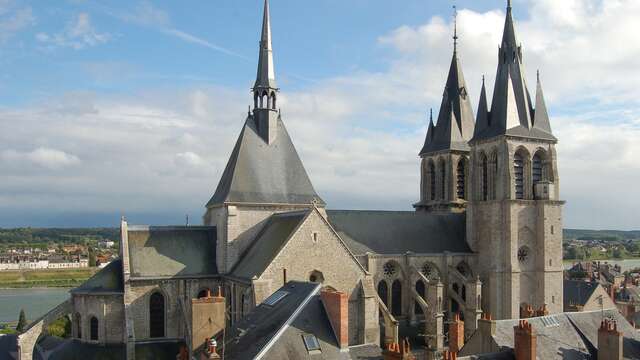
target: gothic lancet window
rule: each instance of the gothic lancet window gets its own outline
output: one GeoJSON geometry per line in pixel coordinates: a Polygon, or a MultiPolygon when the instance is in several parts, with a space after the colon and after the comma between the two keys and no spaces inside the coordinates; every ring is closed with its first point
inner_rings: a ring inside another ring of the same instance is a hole
{"type": "Polygon", "coordinates": [[[402,285],[400,280],[396,279],[392,284],[392,299],[391,303],[392,307],[391,311],[393,316],[398,316],[402,315],[402,285]]]}
{"type": "Polygon", "coordinates": [[[487,201],[489,199],[488,190],[489,189],[488,184],[489,177],[488,176],[489,172],[488,165],[488,160],[487,158],[484,154],[482,157],[481,171],[482,179],[482,199],[483,201],[487,201]]]}
{"type": "Polygon", "coordinates": [[[465,159],[463,158],[458,162],[457,171],[457,179],[456,188],[457,198],[461,200],[465,200],[465,189],[466,173],[465,175],[466,170],[465,159]]]}
{"type": "Polygon", "coordinates": [[[524,157],[519,153],[514,154],[514,171],[515,189],[515,193],[516,199],[524,199],[524,157]]]}
{"type": "Polygon", "coordinates": [[[95,341],[99,339],[98,335],[99,325],[98,320],[94,315],[90,320],[90,340],[95,341]]]}
{"type": "Polygon", "coordinates": [[[378,295],[385,305],[388,307],[388,288],[387,284],[384,280],[379,282],[377,289],[378,293],[378,295]]]}
{"type": "MultiPolygon", "coordinates": [[[[425,290],[425,285],[423,281],[419,279],[416,283],[416,291],[421,298],[424,299],[426,291],[425,290]]],[[[415,314],[423,314],[423,311],[421,306],[416,302],[414,310],[415,314]]]]}
{"type": "Polygon", "coordinates": [[[165,336],[164,332],[165,324],[165,298],[160,292],[156,292],[151,295],[149,303],[149,329],[151,338],[160,338],[165,336]]]}
{"type": "Polygon", "coordinates": [[[435,200],[436,198],[436,175],[435,166],[433,162],[430,162],[428,166],[429,177],[430,195],[430,200],[435,200]]]}
{"type": "Polygon", "coordinates": [[[444,160],[440,160],[439,166],[440,176],[440,193],[441,197],[439,197],[443,200],[446,200],[446,167],[445,162],[444,160]]]}

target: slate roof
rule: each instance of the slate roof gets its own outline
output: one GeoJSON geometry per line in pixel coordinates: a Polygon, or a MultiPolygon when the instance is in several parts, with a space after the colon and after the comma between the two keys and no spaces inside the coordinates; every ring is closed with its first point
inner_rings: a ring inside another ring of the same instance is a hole
{"type": "Polygon", "coordinates": [[[256,238],[250,248],[245,252],[240,261],[231,272],[232,275],[239,278],[251,279],[255,276],[260,276],[283,247],[294,231],[305,218],[309,214],[310,210],[275,214],[270,218],[256,238]]]}
{"type": "MultiPolygon", "coordinates": [[[[598,329],[604,316],[617,321],[618,330],[624,332],[623,347],[623,359],[640,359],[640,337],[636,331],[619,313],[615,308],[610,310],[585,312],[569,312],[543,317],[539,317],[527,319],[537,333],[537,359],[581,359],[597,359],[597,345],[598,329]],[[550,318],[555,319],[557,325],[547,326],[545,321],[550,318]]],[[[520,320],[502,320],[496,321],[496,333],[493,338],[498,347],[506,351],[514,348],[514,328],[520,320]]],[[[501,359],[505,357],[491,357],[487,355],[482,355],[487,359],[501,359]]]]}
{"type": "Polygon", "coordinates": [[[425,254],[430,253],[441,253],[445,251],[460,253],[472,253],[466,241],[465,214],[435,214],[423,212],[367,211],[337,210],[327,210],[329,222],[354,254],[361,255],[368,252],[378,254],[403,254],[409,251],[415,253],[425,254]]]}
{"type": "Polygon", "coordinates": [[[208,203],[207,207],[229,203],[276,204],[295,204],[308,205],[314,203],[324,206],[324,202],[316,193],[282,120],[278,116],[277,125],[277,133],[275,139],[271,144],[267,144],[260,136],[256,128],[253,116],[248,116],[224,171],[214,195],[208,203]]]}
{"type": "Polygon", "coordinates": [[[507,135],[545,140],[553,142],[557,141],[551,131],[546,107],[539,78],[536,97],[536,108],[534,109],[525,78],[522,50],[521,46],[517,39],[513,17],[512,8],[508,6],[502,41],[500,48],[496,78],[490,113],[485,110],[486,96],[481,96],[478,118],[472,140],[479,140],[486,139],[501,135],[507,135]]]}
{"type": "Polygon", "coordinates": [[[124,289],[123,273],[122,268],[122,260],[118,258],[119,259],[114,260],[107,265],[78,287],[72,290],[71,293],[123,293],[124,289]]]}
{"type": "Polygon", "coordinates": [[[217,275],[216,256],[216,228],[203,226],[159,227],[137,226],[128,226],[128,242],[131,277],[137,278],[206,276],[217,275]]]}
{"type": "Polygon", "coordinates": [[[563,299],[565,308],[572,305],[585,305],[599,285],[599,283],[582,281],[578,280],[569,280],[565,279],[563,286],[563,299]]]}
{"type": "Polygon", "coordinates": [[[225,352],[225,357],[231,359],[254,359],[262,353],[262,359],[271,360],[336,359],[357,359],[366,360],[381,359],[379,346],[369,345],[354,347],[345,352],[340,350],[320,297],[321,284],[291,281],[277,291],[286,291],[290,293],[272,307],[261,303],[240,322],[235,325],[226,335],[225,352]],[[320,343],[321,354],[309,354],[302,339],[302,334],[314,334],[320,343]]]}
{"type": "MultiPolygon", "coordinates": [[[[126,358],[126,350],[124,344],[112,344],[104,345],[85,343],[75,340],[67,340],[57,339],[51,336],[47,336],[38,342],[39,346],[45,345],[44,349],[45,355],[35,350],[34,355],[35,360],[47,359],[52,360],[86,360],[90,359],[109,360],[121,360],[126,358]],[[53,346],[46,346],[46,342],[53,342],[53,346]]],[[[178,353],[181,343],[173,341],[141,343],[135,345],[136,360],[175,360],[178,353]]]]}
{"type": "Polygon", "coordinates": [[[12,334],[10,335],[0,335],[0,359],[17,359],[17,336],[12,334]]]}
{"type": "Polygon", "coordinates": [[[468,91],[458,56],[456,51],[454,51],[446,84],[439,112],[437,124],[434,128],[432,119],[431,119],[425,142],[420,154],[423,155],[443,150],[450,150],[471,151],[468,142],[472,137],[474,130],[474,117],[468,91]]]}

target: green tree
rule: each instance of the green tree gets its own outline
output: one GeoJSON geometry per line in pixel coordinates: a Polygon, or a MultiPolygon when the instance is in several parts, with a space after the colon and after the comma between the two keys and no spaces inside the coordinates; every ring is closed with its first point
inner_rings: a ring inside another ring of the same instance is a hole
{"type": "Polygon", "coordinates": [[[19,316],[18,323],[16,327],[16,329],[18,332],[22,332],[25,328],[27,325],[26,316],[24,310],[25,309],[21,309],[19,316]]]}
{"type": "Polygon", "coordinates": [[[88,257],[89,267],[95,267],[96,265],[96,257],[95,250],[91,247],[89,247],[88,253],[88,257]]]}
{"type": "Polygon", "coordinates": [[[619,248],[621,247],[616,247],[613,251],[612,256],[613,254],[613,257],[618,259],[621,258],[622,258],[623,254],[621,249],[619,248]]]}
{"type": "Polygon", "coordinates": [[[48,326],[46,330],[48,335],[64,338],[69,338],[71,335],[71,321],[67,316],[63,316],[52,323],[48,326]]]}

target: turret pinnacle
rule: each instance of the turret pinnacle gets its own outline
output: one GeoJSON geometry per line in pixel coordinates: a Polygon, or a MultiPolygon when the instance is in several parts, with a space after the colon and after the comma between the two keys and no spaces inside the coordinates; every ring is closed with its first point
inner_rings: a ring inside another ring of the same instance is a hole
{"type": "Polygon", "coordinates": [[[259,61],[256,81],[254,87],[254,92],[258,89],[276,89],[277,87],[275,77],[274,63],[273,59],[272,42],[270,18],[269,5],[268,0],[265,0],[264,5],[264,10],[262,30],[260,45],[259,61]]]}

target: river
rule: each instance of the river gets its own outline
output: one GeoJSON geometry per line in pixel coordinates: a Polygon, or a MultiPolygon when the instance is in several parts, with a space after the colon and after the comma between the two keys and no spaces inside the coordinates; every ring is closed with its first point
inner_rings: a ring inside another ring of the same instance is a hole
{"type": "MultiPolygon", "coordinates": [[[[627,260],[600,260],[601,263],[605,263],[616,264],[620,265],[623,272],[629,270],[636,268],[640,268],[640,259],[629,259],[627,260]]],[[[576,261],[570,262],[565,262],[564,265],[565,269],[570,269],[573,265],[573,264],[578,262],[577,259],[576,261]]]]}
{"type": "Polygon", "coordinates": [[[33,288],[31,289],[0,289],[0,323],[17,321],[21,309],[24,309],[26,316],[28,320],[33,320],[43,315],[48,311],[69,298],[69,289],[63,288],[33,288]]]}

